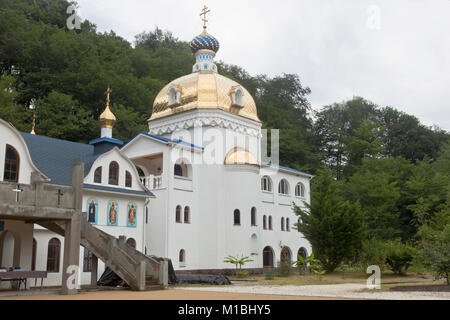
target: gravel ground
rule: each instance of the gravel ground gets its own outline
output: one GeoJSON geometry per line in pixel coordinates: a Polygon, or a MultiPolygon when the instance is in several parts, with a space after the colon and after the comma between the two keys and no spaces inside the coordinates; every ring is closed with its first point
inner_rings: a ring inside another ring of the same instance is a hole
{"type": "Polygon", "coordinates": [[[294,286],[273,286],[251,285],[236,285],[220,287],[184,287],[183,290],[219,292],[239,293],[262,294],[293,296],[323,297],[336,298],[365,299],[400,300],[450,300],[450,292],[388,292],[376,290],[368,290],[364,284],[355,284],[322,285],[294,286]]]}

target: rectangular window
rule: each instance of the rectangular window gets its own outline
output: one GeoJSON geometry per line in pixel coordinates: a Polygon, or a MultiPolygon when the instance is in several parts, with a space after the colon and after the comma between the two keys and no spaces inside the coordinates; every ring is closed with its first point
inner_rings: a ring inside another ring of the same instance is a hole
{"type": "Polygon", "coordinates": [[[83,272],[92,272],[92,254],[88,249],[84,248],[84,252],[83,267],[83,272]]]}

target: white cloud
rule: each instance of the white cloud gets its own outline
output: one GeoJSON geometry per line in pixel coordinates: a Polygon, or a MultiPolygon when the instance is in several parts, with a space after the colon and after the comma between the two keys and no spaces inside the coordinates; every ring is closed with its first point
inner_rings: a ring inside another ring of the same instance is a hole
{"type": "Polygon", "coordinates": [[[221,46],[217,59],[239,65],[253,74],[265,73],[273,76],[284,72],[300,74],[303,84],[312,88],[311,100],[315,108],[359,95],[381,105],[389,105],[416,116],[426,125],[436,124],[450,131],[450,37],[449,0],[420,1],[416,0],[377,1],[357,0],[227,0],[190,1],[170,0],[78,0],[84,17],[97,25],[99,31],[114,31],[131,42],[139,32],[152,30],[156,26],[171,31],[179,39],[189,41],[203,30],[199,14],[204,4],[208,5],[212,11],[209,17],[208,31],[219,39],[221,46]],[[368,6],[379,6],[381,19],[379,30],[369,28],[367,22],[370,17],[367,10],[368,6]]]}

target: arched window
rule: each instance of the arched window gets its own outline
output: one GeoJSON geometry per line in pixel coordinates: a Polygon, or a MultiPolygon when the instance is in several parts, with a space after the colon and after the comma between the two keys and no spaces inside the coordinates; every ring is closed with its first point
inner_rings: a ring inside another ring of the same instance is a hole
{"type": "Polygon", "coordinates": [[[302,257],[304,259],[306,259],[308,256],[307,251],[306,249],[302,247],[302,249],[301,247],[298,251],[298,255],[302,257]]]}
{"type": "Polygon", "coordinates": [[[132,177],[130,172],[128,171],[126,171],[125,178],[125,185],[126,187],[131,188],[132,186],[132,177]]]}
{"type": "Polygon", "coordinates": [[[272,182],[270,178],[271,177],[265,176],[261,179],[261,190],[264,191],[268,192],[272,192],[272,182]]]}
{"type": "Polygon", "coordinates": [[[254,207],[252,207],[251,212],[251,226],[256,226],[256,208],[254,207]]]}
{"type": "Polygon", "coordinates": [[[92,272],[92,253],[86,248],[84,248],[83,261],[83,272],[92,272]]]}
{"type": "Polygon", "coordinates": [[[99,167],[95,170],[94,175],[94,183],[102,183],[102,167],[99,167]]]}
{"type": "Polygon", "coordinates": [[[285,246],[282,250],[280,255],[280,259],[283,263],[284,262],[290,263],[291,261],[291,252],[290,248],[285,246]]]}
{"type": "Polygon", "coordinates": [[[272,216],[269,216],[268,221],[268,226],[269,230],[273,230],[272,221],[272,216]]]}
{"type": "Polygon", "coordinates": [[[60,240],[56,238],[53,238],[49,241],[48,246],[47,267],[47,272],[54,273],[59,273],[60,255],[61,245],[60,240]]]}
{"type": "Polygon", "coordinates": [[[274,256],[273,249],[270,247],[268,246],[263,249],[263,267],[266,268],[273,268],[274,266],[274,256]]]}
{"type": "Polygon", "coordinates": [[[305,196],[305,188],[303,184],[302,183],[298,183],[296,186],[295,191],[295,195],[296,197],[300,197],[304,198],[305,196]]]}
{"type": "Polygon", "coordinates": [[[286,218],[286,231],[290,232],[290,219],[288,218],[286,218]]]}
{"type": "Polygon", "coordinates": [[[186,260],[185,254],[185,250],[183,249],[182,248],[179,252],[179,262],[181,266],[184,266],[185,264],[185,258],[186,260]]]}
{"type": "Polygon", "coordinates": [[[6,145],[5,161],[4,168],[4,179],[2,180],[9,182],[18,182],[19,174],[20,162],[20,158],[18,153],[15,148],[9,145],[6,145]]]}
{"type": "Polygon", "coordinates": [[[170,107],[174,107],[179,105],[180,103],[181,94],[180,89],[173,85],[168,89],[168,106],[170,107]]]}
{"type": "Polygon", "coordinates": [[[234,212],[234,225],[240,225],[240,210],[236,209],[234,212]]]}
{"type": "Polygon", "coordinates": [[[241,108],[244,107],[243,101],[244,93],[243,89],[239,86],[235,86],[237,87],[232,88],[231,94],[232,102],[232,106],[241,108]]]}
{"type": "Polygon", "coordinates": [[[279,194],[286,195],[290,194],[289,193],[289,185],[287,181],[288,180],[282,179],[279,184],[278,190],[279,194]]]}
{"type": "Polygon", "coordinates": [[[114,161],[110,163],[109,168],[109,184],[112,185],[118,185],[119,170],[119,166],[117,162],[114,161]]]}
{"type": "Polygon", "coordinates": [[[263,217],[263,230],[267,230],[267,218],[265,214],[263,217]]]}
{"type": "Polygon", "coordinates": [[[35,271],[36,269],[36,263],[37,247],[37,243],[36,239],[33,238],[32,256],[31,271],[35,271]]]}
{"type": "Polygon", "coordinates": [[[183,175],[183,169],[181,165],[179,164],[175,164],[174,169],[174,174],[175,176],[179,176],[182,177],[183,175]]]}
{"type": "Polygon", "coordinates": [[[190,223],[190,207],[188,206],[186,206],[184,210],[184,223],[190,223]]]}
{"type": "Polygon", "coordinates": [[[181,163],[176,163],[174,166],[174,175],[177,177],[183,177],[188,178],[190,177],[190,173],[191,167],[190,165],[183,162],[179,162],[181,163]]]}
{"type": "Polygon", "coordinates": [[[179,204],[176,208],[176,222],[178,223],[182,223],[181,214],[182,207],[179,204]]]}
{"type": "Polygon", "coordinates": [[[281,231],[285,231],[284,224],[285,221],[283,216],[281,219],[281,231]]]}
{"type": "Polygon", "coordinates": [[[137,244],[136,243],[135,239],[131,238],[128,238],[126,242],[129,246],[135,249],[136,249],[137,244]]]}

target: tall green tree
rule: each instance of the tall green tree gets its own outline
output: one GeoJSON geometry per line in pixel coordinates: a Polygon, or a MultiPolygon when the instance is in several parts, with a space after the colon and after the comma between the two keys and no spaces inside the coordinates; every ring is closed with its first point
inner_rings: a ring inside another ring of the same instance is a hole
{"type": "Polygon", "coordinates": [[[311,196],[311,205],[305,203],[307,210],[294,205],[294,213],[300,217],[300,222],[296,224],[296,227],[311,244],[316,257],[321,263],[327,272],[333,272],[344,260],[353,258],[365,236],[365,230],[364,217],[361,211],[359,203],[351,203],[340,198],[337,192],[338,185],[332,176],[331,171],[323,169],[313,181],[311,196]]]}

